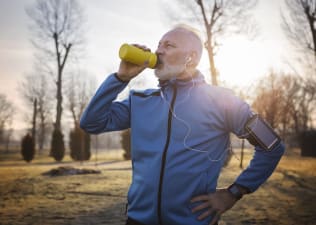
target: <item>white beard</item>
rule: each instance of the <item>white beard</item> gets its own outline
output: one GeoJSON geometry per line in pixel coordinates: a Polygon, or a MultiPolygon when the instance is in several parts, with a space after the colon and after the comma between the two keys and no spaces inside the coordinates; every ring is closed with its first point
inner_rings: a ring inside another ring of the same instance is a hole
{"type": "Polygon", "coordinates": [[[185,71],[185,65],[163,65],[163,68],[161,69],[155,69],[155,71],[154,72],[156,77],[161,80],[169,80],[176,77],[181,74],[185,71]]]}

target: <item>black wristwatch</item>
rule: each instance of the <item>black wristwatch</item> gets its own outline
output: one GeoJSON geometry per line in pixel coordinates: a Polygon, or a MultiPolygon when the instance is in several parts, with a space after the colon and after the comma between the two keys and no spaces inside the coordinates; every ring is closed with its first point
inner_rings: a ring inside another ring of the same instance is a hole
{"type": "Polygon", "coordinates": [[[237,184],[234,183],[230,185],[227,189],[234,197],[237,201],[238,200],[242,198],[243,194],[240,190],[240,189],[237,184]]]}

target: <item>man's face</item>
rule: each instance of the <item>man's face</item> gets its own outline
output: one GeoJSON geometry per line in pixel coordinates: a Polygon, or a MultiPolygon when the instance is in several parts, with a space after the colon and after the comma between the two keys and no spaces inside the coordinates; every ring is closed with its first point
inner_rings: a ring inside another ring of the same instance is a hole
{"type": "Polygon", "coordinates": [[[165,34],[160,41],[157,49],[156,53],[159,59],[159,63],[155,70],[155,74],[159,79],[163,80],[167,80],[176,77],[180,75],[185,71],[188,52],[187,50],[188,44],[183,32],[176,30],[172,30],[165,34]]]}

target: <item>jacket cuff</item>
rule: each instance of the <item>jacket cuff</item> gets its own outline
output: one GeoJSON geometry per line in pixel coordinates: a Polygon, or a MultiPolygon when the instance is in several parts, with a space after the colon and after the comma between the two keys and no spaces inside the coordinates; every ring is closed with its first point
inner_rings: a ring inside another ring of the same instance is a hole
{"type": "Polygon", "coordinates": [[[123,83],[129,83],[129,81],[124,81],[118,77],[120,76],[117,75],[117,71],[115,74],[114,72],[114,75],[118,81],[122,82],[123,83]]]}

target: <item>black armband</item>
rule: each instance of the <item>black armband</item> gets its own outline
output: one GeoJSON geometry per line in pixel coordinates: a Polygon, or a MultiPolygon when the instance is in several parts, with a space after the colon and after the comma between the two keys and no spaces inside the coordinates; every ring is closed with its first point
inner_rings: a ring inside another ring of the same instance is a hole
{"type": "Polygon", "coordinates": [[[267,122],[265,122],[263,118],[258,115],[254,115],[254,116],[250,118],[247,122],[245,126],[245,129],[248,135],[247,134],[247,139],[251,144],[255,146],[259,146],[268,151],[272,150],[281,140],[280,138],[267,122]]]}

